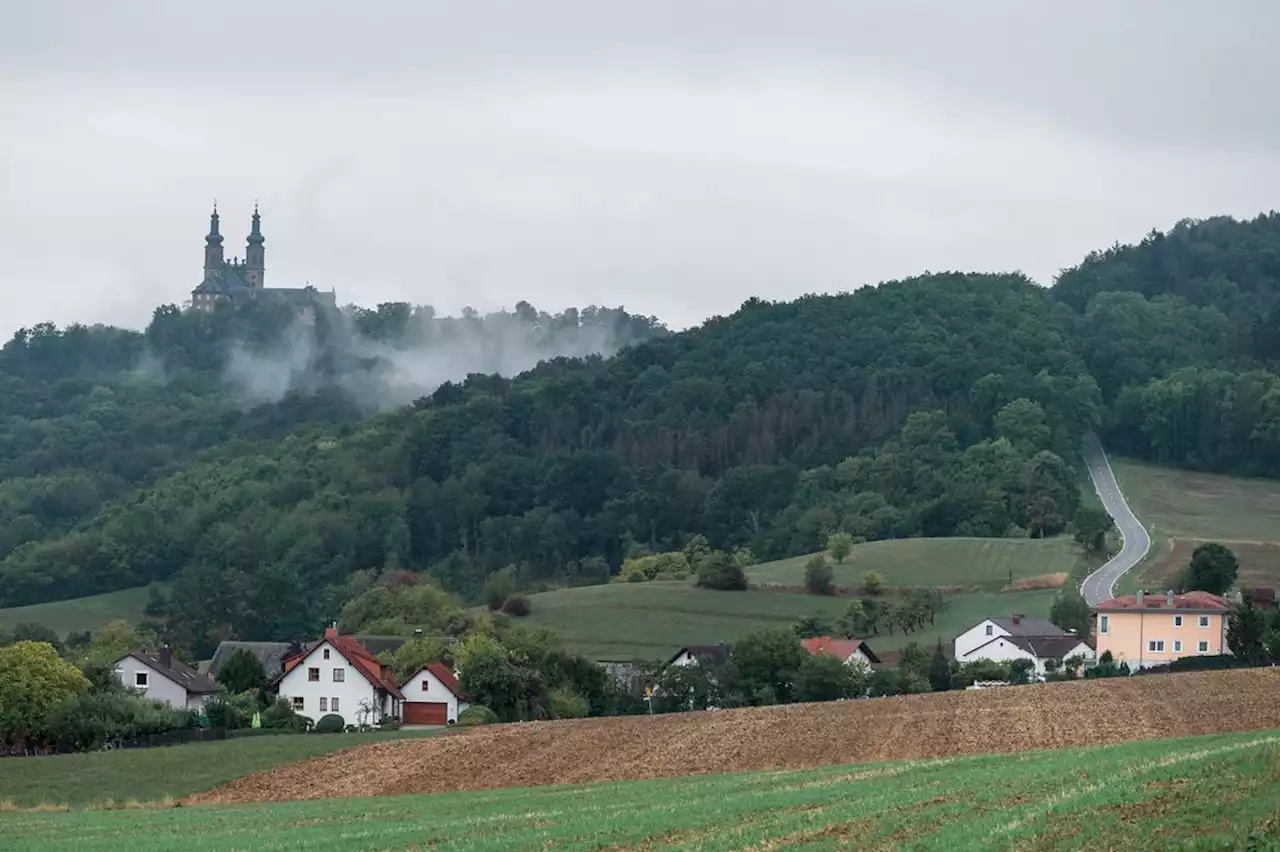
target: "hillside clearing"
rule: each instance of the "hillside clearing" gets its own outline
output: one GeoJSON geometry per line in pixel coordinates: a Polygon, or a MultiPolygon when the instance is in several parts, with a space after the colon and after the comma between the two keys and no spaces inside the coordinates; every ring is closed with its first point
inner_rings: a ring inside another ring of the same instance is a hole
{"type": "MultiPolygon", "coordinates": [[[[1242,588],[1253,588],[1259,586],[1274,587],[1280,585],[1280,542],[1241,542],[1228,540],[1219,542],[1232,549],[1239,561],[1239,572],[1236,585],[1242,588]]],[[[1201,544],[1202,540],[1186,538],[1176,538],[1169,541],[1159,554],[1149,560],[1142,572],[1143,585],[1158,590],[1175,588],[1183,570],[1190,563],[1194,549],[1201,544]]]]}
{"type": "MultiPolygon", "coordinates": [[[[979,587],[993,592],[1018,579],[1057,573],[1071,574],[1085,562],[1081,548],[1066,535],[1046,539],[940,538],[918,538],[870,542],[856,546],[842,564],[833,564],[836,585],[843,588],[856,587],[866,572],[873,571],[881,575],[888,586],[979,587]]],[[[798,586],[804,583],[804,567],[813,554],[755,565],[746,570],[751,582],[798,586]]]]}
{"type": "Polygon", "coordinates": [[[306,848],[320,850],[379,850],[393,848],[442,848],[486,852],[515,849],[564,850],[590,848],[683,850],[770,849],[803,845],[806,849],[883,848],[962,850],[1121,848],[1129,850],[1163,850],[1193,835],[1205,844],[1242,844],[1250,835],[1276,838],[1276,804],[1266,791],[1276,784],[1279,732],[1128,744],[1106,748],[827,768],[810,771],[753,773],[557,788],[530,788],[424,797],[410,796],[226,808],[7,815],[6,836],[8,849],[134,850],[306,848]]]}
{"type": "MultiPolygon", "coordinates": [[[[525,622],[562,631],[569,649],[599,660],[664,660],[684,645],[731,642],[762,628],[789,627],[800,617],[813,616],[834,621],[848,606],[848,598],[766,591],[725,592],[700,589],[687,582],[653,582],[581,587],[532,595],[533,611],[525,622]]],[[[876,652],[896,650],[910,641],[932,644],[940,636],[945,643],[986,616],[1017,613],[1046,618],[1055,593],[1052,589],[1005,593],[985,592],[946,595],[951,608],[937,618],[936,624],[909,635],[880,633],[867,639],[876,652]]]]}
{"type": "Polygon", "coordinates": [[[1139,519],[1156,535],[1222,541],[1253,541],[1266,542],[1280,540],[1280,480],[1251,479],[1185,471],[1123,459],[1112,459],[1112,466],[1128,501],[1139,519]]]}
{"type": "Polygon", "coordinates": [[[488,789],[513,786],[586,783],[754,770],[799,769],[835,764],[917,759],[1120,743],[1126,741],[1280,728],[1280,704],[1273,699],[1280,686],[1280,669],[1267,668],[1134,677],[812,704],[663,715],[501,725],[431,739],[373,745],[259,773],[195,798],[194,803],[221,804],[488,789]]]}
{"type": "Polygon", "coordinates": [[[17,757],[0,759],[0,800],[23,808],[46,803],[83,807],[110,800],[118,804],[131,800],[150,802],[209,790],[233,779],[274,766],[320,755],[351,746],[436,733],[430,730],[358,734],[257,736],[206,743],[146,749],[130,749],[39,757],[17,757]]]}
{"type": "Polygon", "coordinates": [[[120,591],[60,601],[0,609],[0,627],[11,628],[20,623],[35,623],[51,628],[60,635],[87,630],[96,630],[109,621],[120,619],[136,624],[146,617],[143,611],[149,599],[149,585],[120,591]]]}

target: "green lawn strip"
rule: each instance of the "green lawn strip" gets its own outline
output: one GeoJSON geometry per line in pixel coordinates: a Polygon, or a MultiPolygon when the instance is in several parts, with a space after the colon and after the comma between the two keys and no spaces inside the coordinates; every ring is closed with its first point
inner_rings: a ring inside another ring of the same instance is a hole
{"type": "Polygon", "coordinates": [[[63,636],[70,632],[93,630],[114,619],[123,619],[135,624],[146,617],[143,612],[150,595],[148,585],[114,592],[61,601],[0,609],[0,627],[11,628],[20,623],[42,624],[63,636]]]}
{"type": "Polygon", "coordinates": [[[7,800],[20,807],[32,807],[44,803],[83,807],[110,800],[118,805],[130,800],[146,803],[161,801],[167,797],[180,798],[273,766],[336,751],[343,748],[410,736],[430,735],[434,731],[401,731],[327,735],[307,734],[251,737],[215,742],[144,749],[130,749],[41,757],[0,758],[0,801],[7,800]]]}

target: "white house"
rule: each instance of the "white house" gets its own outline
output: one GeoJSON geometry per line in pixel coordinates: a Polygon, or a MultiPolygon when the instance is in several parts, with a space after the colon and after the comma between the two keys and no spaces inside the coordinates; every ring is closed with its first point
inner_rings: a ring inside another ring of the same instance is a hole
{"type": "Polygon", "coordinates": [[[846,665],[868,665],[882,662],[868,645],[860,640],[838,639],[826,636],[803,639],[801,645],[811,655],[834,656],[846,665]]]}
{"type": "Polygon", "coordinates": [[[984,659],[999,662],[1006,662],[1019,659],[1031,660],[1035,673],[1043,677],[1046,673],[1046,661],[1051,660],[1060,661],[1075,656],[1091,661],[1094,657],[1094,650],[1088,643],[1073,635],[1065,634],[1061,636],[1034,637],[1012,636],[999,636],[971,651],[961,662],[971,662],[984,659]]]}
{"type": "Polygon", "coordinates": [[[723,665],[728,661],[730,649],[724,642],[717,645],[705,645],[685,646],[678,651],[668,660],[667,665],[684,666],[699,664],[723,665]]]}
{"type": "Polygon", "coordinates": [[[134,652],[116,662],[114,669],[117,676],[125,686],[140,692],[150,699],[161,701],[177,709],[200,710],[207,699],[221,691],[219,684],[173,657],[169,648],[165,647],[156,652],[134,652]]]}
{"type": "Polygon", "coordinates": [[[277,695],[288,700],[295,711],[316,721],[328,714],[340,715],[346,724],[377,724],[387,718],[400,718],[403,697],[391,669],[376,658],[353,637],[339,635],[335,627],[328,627],[322,640],[310,644],[301,652],[284,660],[284,672],[276,682],[277,695]]]}
{"type": "Polygon", "coordinates": [[[954,641],[954,659],[964,662],[975,649],[988,643],[995,638],[1010,636],[1060,636],[1069,635],[1056,625],[1042,619],[1031,619],[1016,614],[1009,618],[988,618],[958,636],[954,641]]]}
{"type": "Polygon", "coordinates": [[[430,724],[440,725],[456,723],[459,714],[471,705],[465,701],[456,676],[446,666],[437,663],[426,666],[405,680],[400,688],[404,698],[402,719],[405,724],[430,724]]]}

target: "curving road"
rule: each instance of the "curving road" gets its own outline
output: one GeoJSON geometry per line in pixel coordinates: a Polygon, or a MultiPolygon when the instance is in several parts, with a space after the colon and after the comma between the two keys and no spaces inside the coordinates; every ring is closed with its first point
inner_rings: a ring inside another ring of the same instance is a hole
{"type": "Polygon", "coordinates": [[[1123,541],[1121,550],[1096,571],[1089,575],[1082,584],[1081,591],[1086,602],[1091,606],[1114,597],[1114,585],[1120,577],[1140,562],[1147,554],[1151,546],[1150,536],[1129,506],[1123,495],[1101,444],[1093,433],[1088,433],[1084,443],[1084,456],[1095,489],[1105,509],[1114,521],[1123,541]]]}

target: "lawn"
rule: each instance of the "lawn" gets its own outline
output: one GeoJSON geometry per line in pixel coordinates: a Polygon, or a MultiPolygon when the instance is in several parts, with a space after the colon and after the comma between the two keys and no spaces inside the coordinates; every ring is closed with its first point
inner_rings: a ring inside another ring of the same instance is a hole
{"type": "Polygon", "coordinates": [[[253,849],[376,850],[402,848],[450,850],[721,849],[807,849],[1068,850],[1110,848],[1135,851],[1186,848],[1274,848],[1280,841],[1280,733],[1223,735],[1176,741],[1151,741],[1097,748],[792,771],[699,776],[664,780],[434,795],[299,802],[253,806],[10,814],[3,816],[6,850],[210,850],[253,849]]]}
{"type": "MultiPolygon", "coordinates": [[[[561,630],[570,649],[600,660],[666,659],[685,644],[712,644],[735,641],[749,633],[766,627],[788,627],[801,617],[814,616],[835,620],[849,603],[846,598],[764,591],[725,592],[700,589],[687,582],[653,582],[603,585],[560,590],[532,595],[533,610],[527,622],[561,630]]],[[[1056,592],[1049,590],[1004,593],[983,592],[946,595],[952,609],[937,618],[937,624],[905,637],[899,634],[874,636],[867,641],[876,652],[895,650],[911,640],[931,644],[940,636],[945,644],[968,627],[989,616],[1017,613],[1046,618],[1056,592]]]]}
{"type": "MultiPolygon", "coordinates": [[[[1048,539],[924,538],[872,542],[856,546],[843,563],[835,566],[835,583],[841,587],[855,587],[864,573],[874,571],[882,575],[889,586],[978,586],[995,592],[1014,579],[1057,573],[1070,574],[1085,561],[1081,548],[1066,535],[1048,539]]],[[[799,586],[803,584],[805,564],[812,556],[802,556],[753,566],[746,571],[751,582],[799,586]]]]}
{"type": "Polygon", "coordinates": [[[149,586],[135,588],[98,595],[55,602],[0,609],[0,627],[11,627],[20,623],[38,623],[55,630],[59,635],[86,630],[95,630],[113,619],[123,619],[135,624],[145,618],[143,610],[149,600],[149,586]]]}
{"type": "Polygon", "coordinates": [[[36,757],[0,758],[0,802],[7,801],[24,808],[44,803],[66,804],[77,808],[110,799],[119,804],[129,800],[148,802],[206,791],[223,783],[277,765],[332,752],[342,748],[401,737],[429,735],[436,731],[403,731],[323,735],[307,734],[251,737],[190,745],[36,757]]]}

